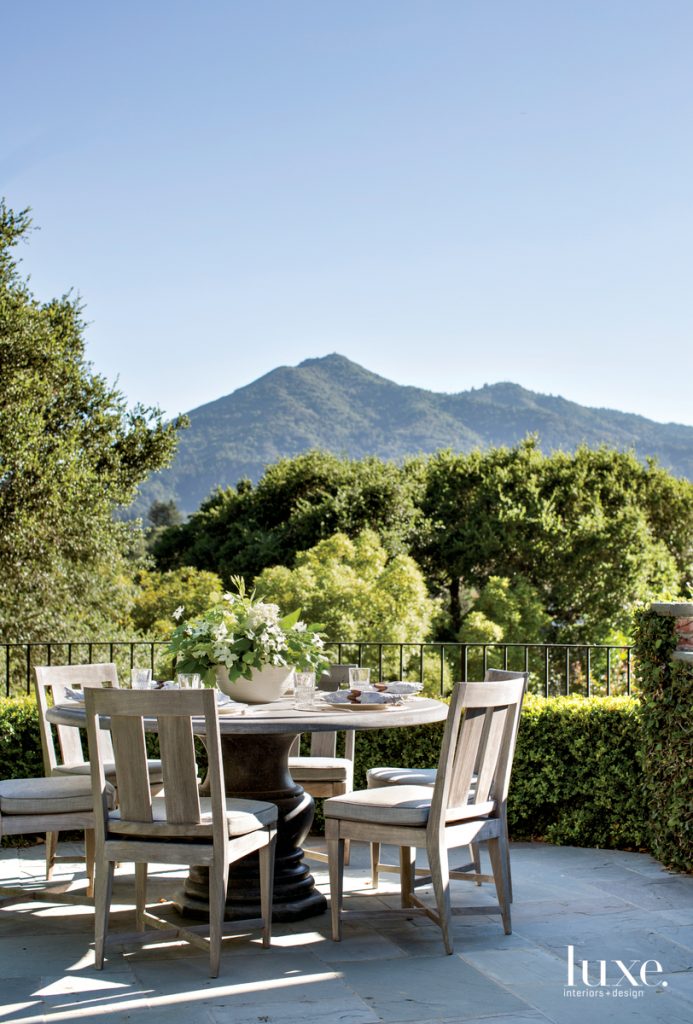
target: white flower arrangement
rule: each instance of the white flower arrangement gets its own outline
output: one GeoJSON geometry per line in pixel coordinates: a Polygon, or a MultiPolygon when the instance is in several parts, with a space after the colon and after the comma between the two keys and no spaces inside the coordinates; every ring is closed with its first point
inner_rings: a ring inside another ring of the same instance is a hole
{"type": "Polygon", "coordinates": [[[292,666],[301,671],[322,671],[330,663],[324,652],[324,642],[318,624],[307,624],[300,619],[300,609],[282,617],[278,605],[257,599],[254,591],[247,595],[242,578],[235,577],[231,580],[237,592],[228,592],[208,610],[189,621],[181,621],[185,607],[179,606],[172,615],[179,622],[170,639],[167,651],[175,660],[177,671],[183,673],[201,673],[206,685],[214,685],[216,666],[223,666],[227,669],[230,682],[242,677],[251,680],[253,670],[268,666],[292,666]]]}

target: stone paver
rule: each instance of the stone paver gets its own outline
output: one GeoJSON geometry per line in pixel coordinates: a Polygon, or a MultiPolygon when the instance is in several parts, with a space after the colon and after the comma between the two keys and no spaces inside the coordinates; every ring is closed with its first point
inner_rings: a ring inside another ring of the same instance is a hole
{"type": "MultiPolygon", "coordinates": [[[[455,954],[445,957],[438,928],[425,917],[398,910],[397,876],[384,874],[378,894],[368,888],[367,849],[356,843],[346,877],[345,908],[350,911],[340,945],[330,941],[328,914],[302,922],[276,925],[272,949],[264,951],[256,934],[238,936],[225,945],[220,978],[210,980],[206,955],[186,944],[112,945],[104,972],[94,970],[92,947],[93,916],[90,907],[44,903],[30,899],[0,905],[0,1023],[53,1024],[72,1021],[138,1024],[319,1024],[410,1024],[601,1024],[690,1024],[693,1019],[693,877],[669,874],[648,855],[516,844],[512,851],[514,889],[513,934],[505,937],[497,915],[454,916],[455,954]],[[644,960],[659,961],[663,973],[647,975],[653,987],[643,986],[636,972],[644,960]],[[575,985],[568,987],[568,946],[574,947],[575,985]],[[636,987],[624,978],[617,960],[636,973],[636,987]],[[599,963],[605,959],[607,986],[599,985],[599,963]],[[588,961],[587,985],[581,977],[582,960],[588,961]]],[[[0,884],[28,884],[42,877],[42,847],[0,850],[0,884]]],[[[122,866],[116,878],[112,935],[132,930],[130,865],[122,866]]],[[[492,905],[491,888],[453,882],[453,904],[459,906],[492,905]]],[[[175,887],[178,872],[162,868],[151,879],[153,897],[164,896],[175,887]]],[[[83,865],[65,865],[65,880],[83,888],[83,865]]],[[[314,870],[317,883],[327,891],[325,864],[314,870]]],[[[62,855],[78,849],[63,843],[62,855]]]]}

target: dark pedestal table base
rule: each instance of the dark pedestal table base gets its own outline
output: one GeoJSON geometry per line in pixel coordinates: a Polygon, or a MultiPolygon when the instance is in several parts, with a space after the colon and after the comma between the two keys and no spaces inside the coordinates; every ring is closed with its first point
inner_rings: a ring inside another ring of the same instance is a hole
{"type": "MultiPolygon", "coordinates": [[[[302,858],[302,845],[308,835],[314,816],[313,798],[292,780],[288,768],[288,753],[295,736],[289,734],[222,734],[221,741],[227,794],[234,797],[266,801],[277,804],[279,811],[274,883],[273,921],[294,921],[324,913],[326,909],[326,898],[315,889],[314,880],[302,858]]],[[[231,864],[226,907],[228,919],[260,917],[259,861],[257,853],[231,864]]],[[[208,869],[193,866],[175,903],[184,914],[196,917],[208,917],[208,869]]]]}

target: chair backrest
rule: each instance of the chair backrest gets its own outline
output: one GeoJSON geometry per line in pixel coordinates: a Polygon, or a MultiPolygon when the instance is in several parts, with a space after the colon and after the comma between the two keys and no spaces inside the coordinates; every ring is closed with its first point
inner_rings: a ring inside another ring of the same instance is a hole
{"type": "Polygon", "coordinates": [[[89,689],[85,694],[88,742],[94,795],[101,794],[100,811],[95,798],[97,838],[104,839],[108,830],[108,814],[106,781],[104,767],[104,739],[109,733],[101,727],[100,716],[110,718],[110,731],[118,785],[120,832],[131,830],[133,835],[153,839],[194,833],[194,826],[200,824],[201,814],[194,744],[193,717],[204,718],[205,744],[208,756],[208,782],[211,799],[214,841],[224,841],[226,835],[224,781],[215,690],[147,691],[89,689]],[[145,718],[155,719],[159,740],[163,775],[165,820],[158,814],[154,820],[145,741],[145,718]]]}
{"type": "MultiPolygon", "coordinates": [[[[36,666],[34,670],[36,694],[45,773],[49,776],[58,765],[68,763],[74,764],[85,763],[79,728],[65,725],[55,726],[58,738],[59,752],[56,748],[50,723],[46,720],[46,712],[52,704],[67,703],[66,689],[76,690],[91,687],[119,687],[116,664],[110,663],[95,663],[91,664],[60,666],[36,666]]],[[[107,746],[107,758],[112,760],[112,751],[107,746]]]]}
{"type": "MultiPolygon", "coordinates": [[[[503,669],[496,669],[492,668],[487,670],[485,674],[485,681],[500,682],[518,679],[524,679],[524,686],[523,697],[527,691],[529,676],[529,671],[514,671],[503,669]]],[[[521,710],[521,703],[517,705],[515,715],[513,733],[509,755],[511,762],[513,761],[517,735],[519,729],[521,710]]],[[[507,788],[504,797],[507,797],[507,788]]]]}
{"type": "Polygon", "coordinates": [[[488,681],[456,684],[453,690],[444,732],[428,827],[437,831],[448,821],[485,815],[499,816],[507,796],[514,749],[516,726],[527,681],[521,677],[505,681],[488,681]]]}

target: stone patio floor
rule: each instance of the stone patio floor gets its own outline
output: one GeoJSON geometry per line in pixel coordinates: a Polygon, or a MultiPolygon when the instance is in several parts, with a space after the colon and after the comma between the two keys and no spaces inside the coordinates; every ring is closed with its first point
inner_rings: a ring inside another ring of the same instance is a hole
{"type": "MultiPolygon", "coordinates": [[[[691,1024],[693,1020],[693,877],[670,873],[645,854],[521,844],[512,845],[514,892],[512,936],[504,936],[498,917],[489,915],[455,917],[455,955],[445,956],[437,928],[428,919],[398,911],[397,876],[386,874],[377,894],[368,889],[367,848],[356,843],[347,873],[345,908],[355,913],[338,945],[329,940],[328,914],[293,924],[275,924],[272,949],[263,950],[255,933],[225,941],[220,978],[209,979],[206,954],[185,944],[113,945],[103,971],[93,969],[93,916],[89,907],[31,901],[0,902],[0,1022],[121,1021],[136,1024],[304,1024],[335,1022],[339,1024],[434,1024],[494,1024],[600,1022],[691,1024]],[[568,946],[574,947],[575,985],[568,986],[568,946]],[[600,984],[600,960],[606,961],[606,984],[600,984]],[[582,978],[582,961],[589,961],[588,986],[582,978]]],[[[43,847],[0,850],[0,884],[28,884],[42,877],[43,847]]],[[[132,865],[123,865],[116,878],[112,932],[131,930],[132,865]]],[[[454,905],[494,904],[488,887],[453,882],[454,905]]],[[[151,893],[161,899],[175,888],[181,873],[162,867],[152,878],[151,893]]],[[[63,877],[84,888],[83,864],[59,865],[63,877]]],[[[314,877],[327,893],[325,865],[315,863],[314,877]]],[[[60,853],[74,855],[79,847],[63,843],[60,853]]]]}

